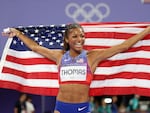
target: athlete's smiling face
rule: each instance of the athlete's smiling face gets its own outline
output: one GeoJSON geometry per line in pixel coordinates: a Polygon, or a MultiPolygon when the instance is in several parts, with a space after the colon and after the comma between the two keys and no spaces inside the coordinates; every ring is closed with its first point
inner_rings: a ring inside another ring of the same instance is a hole
{"type": "Polygon", "coordinates": [[[79,28],[72,28],[74,29],[70,29],[68,36],[68,39],[67,37],[66,41],[69,45],[70,46],[70,50],[72,50],[76,52],[81,52],[82,51],[85,40],[84,32],[83,29],[79,28]]]}

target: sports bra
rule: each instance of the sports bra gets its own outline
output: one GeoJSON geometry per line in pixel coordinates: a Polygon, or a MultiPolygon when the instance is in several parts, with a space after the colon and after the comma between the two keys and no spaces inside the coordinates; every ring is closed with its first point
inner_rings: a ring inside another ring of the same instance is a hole
{"type": "Polygon", "coordinates": [[[59,83],[62,84],[67,83],[74,84],[72,83],[79,84],[88,84],[88,86],[91,82],[93,78],[93,74],[91,72],[90,68],[88,64],[87,57],[87,53],[84,49],[77,57],[73,58],[70,56],[70,52],[68,51],[63,55],[59,69],[59,83]]]}

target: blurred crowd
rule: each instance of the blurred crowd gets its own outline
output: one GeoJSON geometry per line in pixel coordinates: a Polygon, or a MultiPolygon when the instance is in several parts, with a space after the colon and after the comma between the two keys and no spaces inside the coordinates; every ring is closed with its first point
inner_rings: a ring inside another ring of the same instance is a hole
{"type": "Polygon", "coordinates": [[[35,108],[33,103],[32,102],[32,98],[28,95],[24,93],[21,93],[18,99],[15,103],[14,108],[14,113],[35,113],[35,108]]]}
{"type": "Polygon", "coordinates": [[[133,95],[130,99],[126,100],[128,99],[119,99],[118,96],[111,96],[107,97],[109,96],[97,97],[91,97],[90,100],[90,108],[92,112],[93,113],[150,113],[150,101],[149,99],[145,100],[144,101],[140,100],[140,96],[138,95],[133,95]]]}

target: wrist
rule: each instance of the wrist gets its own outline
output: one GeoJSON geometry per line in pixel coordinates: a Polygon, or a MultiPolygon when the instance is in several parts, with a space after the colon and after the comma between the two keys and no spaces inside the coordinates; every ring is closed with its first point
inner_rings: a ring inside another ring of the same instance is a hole
{"type": "Polygon", "coordinates": [[[16,37],[19,37],[22,33],[19,31],[16,33],[16,37]]]}

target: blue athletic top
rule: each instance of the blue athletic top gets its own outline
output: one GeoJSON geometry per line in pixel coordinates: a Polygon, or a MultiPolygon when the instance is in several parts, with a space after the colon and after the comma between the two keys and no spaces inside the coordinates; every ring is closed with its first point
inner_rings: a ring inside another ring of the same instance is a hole
{"type": "Polygon", "coordinates": [[[93,76],[89,67],[87,59],[87,53],[84,49],[78,56],[73,58],[73,57],[70,56],[70,52],[68,51],[63,55],[59,69],[59,83],[62,84],[66,83],[85,84],[90,84],[92,80],[93,76]]]}

